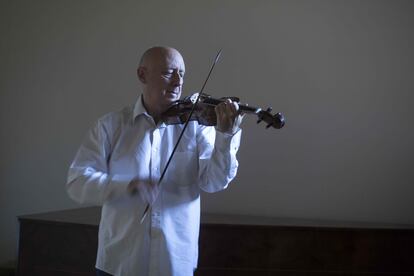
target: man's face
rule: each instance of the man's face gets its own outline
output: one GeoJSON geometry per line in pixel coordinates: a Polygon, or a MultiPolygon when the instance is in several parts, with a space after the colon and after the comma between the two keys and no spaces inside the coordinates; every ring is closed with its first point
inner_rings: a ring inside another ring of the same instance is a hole
{"type": "Polygon", "coordinates": [[[141,80],[144,84],[144,102],[149,112],[162,112],[166,110],[171,103],[179,99],[181,95],[183,83],[183,79],[185,71],[185,67],[183,59],[179,52],[172,49],[153,54],[140,69],[144,71],[144,77],[143,80],[138,69],[138,74],[141,80]]]}

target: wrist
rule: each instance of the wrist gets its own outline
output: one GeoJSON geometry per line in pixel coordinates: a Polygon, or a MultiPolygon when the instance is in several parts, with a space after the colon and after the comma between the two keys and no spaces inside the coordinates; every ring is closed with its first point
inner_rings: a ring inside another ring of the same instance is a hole
{"type": "Polygon", "coordinates": [[[131,195],[135,195],[137,193],[136,180],[131,180],[129,184],[128,185],[127,189],[127,193],[131,195]]]}

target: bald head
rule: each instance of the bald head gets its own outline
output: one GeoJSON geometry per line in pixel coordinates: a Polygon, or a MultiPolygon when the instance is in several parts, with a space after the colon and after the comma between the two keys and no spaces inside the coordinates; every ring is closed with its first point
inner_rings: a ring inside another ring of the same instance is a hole
{"type": "Polygon", "coordinates": [[[155,46],[155,47],[150,48],[144,52],[144,53],[141,57],[139,64],[139,66],[143,66],[145,67],[149,66],[156,61],[161,58],[173,55],[177,55],[181,57],[182,60],[182,57],[178,50],[174,48],[170,47],[159,46],[155,46]]]}
{"type": "Polygon", "coordinates": [[[142,55],[137,72],[140,81],[142,85],[143,93],[143,98],[144,104],[148,112],[154,117],[159,115],[169,107],[172,103],[180,98],[185,70],[185,66],[183,58],[179,52],[175,49],[170,47],[161,47],[157,46],[149,49],[142,55]]]}

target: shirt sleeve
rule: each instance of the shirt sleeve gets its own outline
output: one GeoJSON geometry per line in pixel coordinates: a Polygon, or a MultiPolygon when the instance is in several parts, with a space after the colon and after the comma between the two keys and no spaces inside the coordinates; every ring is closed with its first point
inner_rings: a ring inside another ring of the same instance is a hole
{"type": "Polygon", "coordinates": [[[78,151],[69,169],[66,187],[69,196],[74,200],[82,204],[92,204],[101,205],[107,200],[126,194],[127,187],[131,179],[127,177],[119,175],[110,175],[108,172],[108,162],[111,152],[111,144],[110,137],[102,121],[100,119],[88,133],[78,151]]]}
{"type": "Polygon", "coordinates": [[[201,132],[201,135],[198,135],[198,148],[199,152],[200,180],[199,185],[202,190],[212,193],[225,189],[237,174],[238,162],[236,158],[236,154],[239,148],[241,136],[241,128],[235,134],[231,135],[216,131],[214,127],[204,127],[201,132]]]}

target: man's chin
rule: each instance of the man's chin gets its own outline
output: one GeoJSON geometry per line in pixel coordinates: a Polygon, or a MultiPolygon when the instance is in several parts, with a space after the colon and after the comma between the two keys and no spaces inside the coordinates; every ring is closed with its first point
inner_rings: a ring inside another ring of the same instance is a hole
{"type": "Polygon", "coordinates": [[[180,96],[180,93],[168,92],[165,95],[167,100],[173,102],[177,100],[179,100],[180,96]]]}

